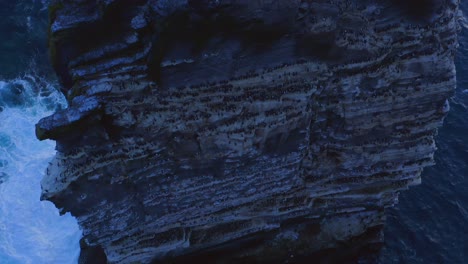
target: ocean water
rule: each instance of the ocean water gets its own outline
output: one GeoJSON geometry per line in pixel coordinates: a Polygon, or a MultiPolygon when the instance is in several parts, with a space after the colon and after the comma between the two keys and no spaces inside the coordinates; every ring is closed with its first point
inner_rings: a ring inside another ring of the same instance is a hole
{"type": "MultiPolygon", "coordinates": [[[[81,233],[74,218],[69,215],[59,216],[58,211],[52,203],[39,201],[40,191],[40,182],[48,162],[54,154],[55,143],[51,141],[39,141],[35,139],[34,125],[41,118],[49,115],[59,108],[65,107],[65,102],[62,96],[56,91],[54,83],[34,75],[26,75],[19,78],[0,79],[0,264],[58,264],[77,263],[81,233]]],[[[457,58],[457,88],[455,96],[451,100],[451,109],[437,137],[438,150],[435,155],[436,165],[423,171],[422,184],[400,194],[399,205],[387,211],[387,223],[385,227],[385,243],[376,263],[468,263],[468,30],[464,29],[460,36],[460,46],[457,58]]],[[[14,63],[12,54],[9,50],[0,62],[0,76],[9,76],[18,68],[8,67],[9,75],[2,74],[2,67],[14,63]]],[[[37,0],[23,0],[26,6],[30,3],[47,2],[37,0]]],[[[462,3],[462,9],[468,12],[468,3],[462,3]]],[[[4,1],[0,5],[14,2],[4,1]]]]}
{"type": "Polygon", "coordinates": [[[79,255],[79,241],[81,234],[75,219],[70,215],[59,216],[58,211],[53,204],[47,201],[40,202],[40,183],[48,163],[54,155],[55,141],[39,141],[35,139],[34,125],[41,118],[51,114],[59,108],[65,107],[65,101],[61,94],[48,82],[32,75],[27,75],[20,78],[5,80],[0,80],[0,247],[0,264],[56,264],[76,263],[79,255]]]}

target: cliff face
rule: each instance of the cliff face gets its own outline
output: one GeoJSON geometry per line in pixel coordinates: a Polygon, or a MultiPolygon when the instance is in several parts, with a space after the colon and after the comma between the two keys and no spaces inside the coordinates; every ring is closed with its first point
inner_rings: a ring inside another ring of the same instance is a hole
{"type": "Polygon", "coordinates": [[[57,140],[57,153],[42,182],[42,199],[53,201],[62,212],[70,212],[76,216],[84,234],[83,247],[101,247],[110,263],[148,262],[172,257],[209,255],[219,260],[285,260],[291,256],[306,256],[321,249],[381,242],[385,208],[395,205],[400,191],[419,182],[423,167],[433,164],[434,136],[449,108],[447,100],[455,87],[454,55],[456,47],[458,5],[457,1],[387,1],[383,0],[337,1],[241,1],[229,0],[209,1],[103,0],[97,1],[75,0],[51,2],[50,50],[54,66],[70,103],[69,108],[41,120],[36,126],[37,138],[57,140]]]}

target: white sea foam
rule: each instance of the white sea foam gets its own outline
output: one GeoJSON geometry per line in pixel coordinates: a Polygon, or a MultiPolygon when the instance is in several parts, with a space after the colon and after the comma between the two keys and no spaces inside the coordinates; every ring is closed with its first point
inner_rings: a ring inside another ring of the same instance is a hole
{"type": "Polygon", "coordinates": [[[3,101],[3,109],[0,113],[0,176],[3,175],[6,181],[0,185],[0,264],[58,264],[77,263],[79,252],[79,241],[81,234],[75,219],[70,215],[59,216],[58,211],[51,202],[40,202],[40,181],[43,176],[48,162],[54,154],[54,141],[39,141],[35,138],[34,125],[41,118],[53,113],[55,106],[64,105],[64,100],[56,90],[49,94],[50,85],[31,76],[25,76],[24,78],[7,81],[0,81],[0,93],[13,84],[24,88],[22,93],[26,93],[30,100],[22,101],[18,104],[6,106],[3,101]]]}

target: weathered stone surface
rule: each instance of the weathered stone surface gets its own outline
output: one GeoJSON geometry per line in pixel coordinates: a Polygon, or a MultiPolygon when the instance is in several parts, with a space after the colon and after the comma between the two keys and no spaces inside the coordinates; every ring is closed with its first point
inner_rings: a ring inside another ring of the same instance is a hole
{"type": "Polygon", "coordinates": [[[37,125],[36,123],[36,135],[39,140],[50,139],[57,139],[62,135],[71,132],[76,132],[83,129],[89,124],[85,122],[88,118],[88,116],[94,117],[99,116],[100,104],[98,99],[94,97],[76,96],[73,100],[71,105],[67,109],[56,112],[54,115],[41,119],[37,125]]]}
{"type": "Polygon", "coordinates": [[[102,247],[110,263],[127,263],[201,256],[215,252],[230,252],[214,258],[218,261],[286,261],[292,255],[300,257],[355,241],[365,244],[382,242],[381,230],[385,208],[395,205],[400,191],[419,182],[423,167],[433,164],[434,136],[449,108],[447,100],[452,94],[455,84],[454,54],[457,44],[458,3],[454,1],[353,1],[236,1],[232,0],[206,1],[74,1],[53,2],[50,42],[54,65],[70,101],[76,100],[68,111],[77,114],[58,113],[41,121],[37,126],[45,130],[38,137],[57,139],[58,152],[42,182],[42,198],[54,202],[57,207],[76,216],[84,232],[84,242],[90,247],[102,247]],[[60,129],[85,118],[91,120],[81,129],[60,129]],[[85,106],[90,98],[99,98],[95,108],[85,106]]]}

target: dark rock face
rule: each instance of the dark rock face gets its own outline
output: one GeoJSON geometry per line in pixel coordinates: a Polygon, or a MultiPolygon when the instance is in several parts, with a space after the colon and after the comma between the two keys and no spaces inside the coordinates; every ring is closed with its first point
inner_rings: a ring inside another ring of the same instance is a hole
{"type": "Polygon", "coordinates": [[[76,216],[84,232],[84,242],[88,248],[103,248],[109,263],[143,263],[172,259],[178,261],[205,256],[214,261],[283,262],[292,256],[307,257],[318,251],[339,247],[350,248],[381,243],[385,208],[396,205],[399,191],[418,183],[423,167],[433,164],[434,136],[449,108],[447,100],[452,94],[455,84],[454,54],[456,47],[458,5],[456,1],[354,1],[236,1],[232,0],[204,1],[107,0],[99,1],[74,0],[51,2],[50,46],[53,63],[71,107],[37,123],[38,137],[56,139],[58,152],[42,182],[42,198],[54,202],[57,207],[76,216]]]}

